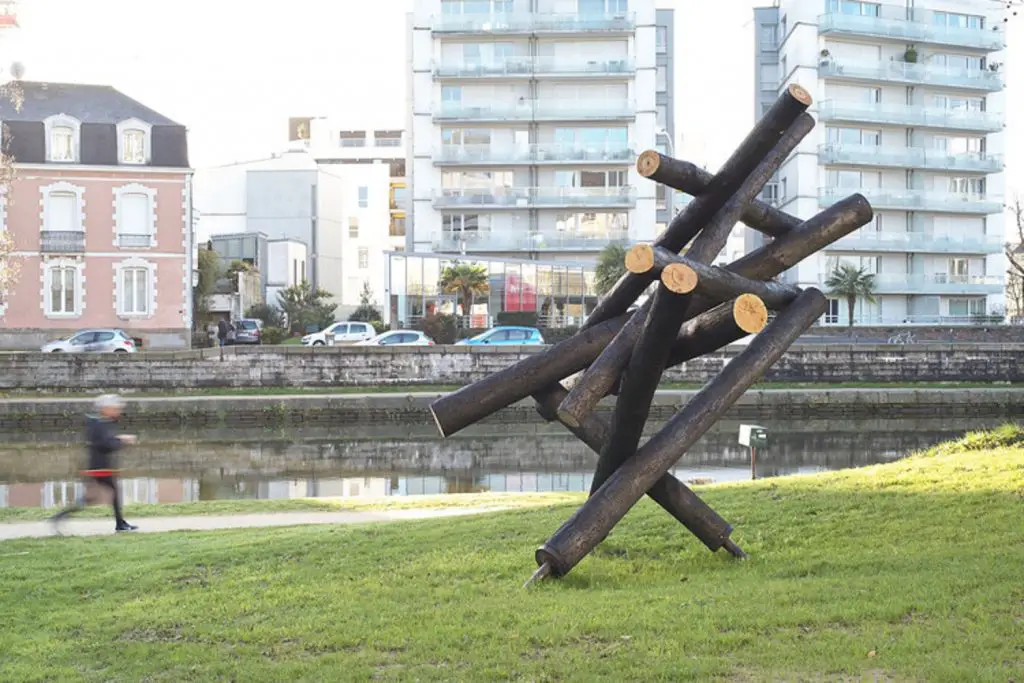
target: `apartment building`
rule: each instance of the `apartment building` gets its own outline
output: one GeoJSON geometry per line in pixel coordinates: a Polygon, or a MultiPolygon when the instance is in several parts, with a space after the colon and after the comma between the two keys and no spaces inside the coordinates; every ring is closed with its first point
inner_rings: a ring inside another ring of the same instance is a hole
{"type": "Polygon", "coordinates": [[[406,227],[410,205],[407,178],[407,148],[404,130],[397,124],[384,128],[359,124],[347,118],[343,120],[324,117],[294,117],[288,120],[289,145],[302,144],[319,164],[384,164],[388,166],[390,176],[388,242],[391,250],[404,251],[406,247],[406,227]]]}
{"type": "MultiPolygon", "coordinates": [[[[756,99],[760,115],[784,86],[796,81],[813,92],[818,126],[781,168],[776,182],[765,193],[792,214],[806,217],[854,192],[861,192],[875,207],[876,220],[786,275],[800,285],[821,285],[838,264],[849,263],[876,275],[876,302],[858,301],[854,317],[859,324],[968,323],[1004,312],[1003,204],[1004,62],[1003,4],[981,0],[917,0],[900,5],[850,0],[780,0],[777,7],[755,10],[757,50],[756,99]]],[[[826,322],[846,321],[846,302],[833,299],[826,322]]]]}
{"type": "Polygon", "coordinates": [[[186,348],[190,345],[192,260],[191,182],[186,128],[109,86],[22,81],[20,107],[0,97],[3,149],[14,165],[14,180],[3,190],[0,219],[14,246],[9,261],[18,267],[18,276],[10,291],[0,293],[0,347],[33,348],[50,339],[85,328],[120,327],[152,348],[186,348]]]}
{"type": "MultiPolygon", "coordinates": [[[[654,239],[658,214],[655,184],[639,177],[633,164],[638,151],[659,145],[659,111],[664,135],[672,136],[668,30],[658,31],[654,0],[418,0],[409,20],[412,229],[408,244],[409,252],[485,254],[500,257],[592,262],[604,245],[654,239]],[[655,97],[663,80],[664,105],[655,97]]],[[[670,209],[665,201],[662,218],[667,220],[670,209]]]]}

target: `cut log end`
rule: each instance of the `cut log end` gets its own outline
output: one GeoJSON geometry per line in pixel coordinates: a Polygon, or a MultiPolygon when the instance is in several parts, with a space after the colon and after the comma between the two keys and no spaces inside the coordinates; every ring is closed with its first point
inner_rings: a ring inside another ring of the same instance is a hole
{"type": "Polygon", "coordinates": [[[813,99],[809,92],[801,86],[795,83],[788,86],[788,94],[802,104],[809,106],[813,103],[813,99]]]}
{"type": "Polygon", "coordinates": [[[678,263],[674,263],[667,266],[662,272],[661,279],[664,286],[670,291],[677,294],[686,294],[691,292],[696,288],[698,281],[697,273],[693,269],[686,265],[678,263]]]}
{"type": "Polygon", "coordinates": [[[739,328],[749,334],[756,334],[762,331],[767,324],[768,316],[768,308],[760,298],[752,294],[743,294],[736,299],[733,308],[734,319],[739,328]]]}
{"type": "Polygon", "coordinates": [[[637,244],[627,251],[625,258],[625,267],[629,272],[637,274],[647,273],[654,268],[655,256],[653,247],[648,244],[637,244]]]}
{"type": "Polygon", "coordinates": [[[563,409],[560,407],[557,413],[558,419],[559,421],[571,429],[578,429],[581,422],[574,413],[563,409]]]}
{"type": "Polygon", "coordinates": [[[636,164],[637,169],[641,176],[648,178],[654,175],[658,170],[660,166],[661,156],[656,150],[645,150],[638,158],[636,164]]]}

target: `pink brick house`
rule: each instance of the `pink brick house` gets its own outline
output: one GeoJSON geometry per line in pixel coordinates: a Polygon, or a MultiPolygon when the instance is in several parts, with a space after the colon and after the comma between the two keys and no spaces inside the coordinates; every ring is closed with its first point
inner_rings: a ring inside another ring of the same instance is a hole
{"type": "Polygon", "coordinates": [[[190,345],[192,264],[191,181],[185,128],[108,86],[22,82],[23,104],[17,111],[8,101],[0,104],[5,149],[15,164],[15,178],[0,207],[0,220],[13,239],[20,275],[13,291],[5,293],[0,304],[0,348],[33,348],[60,335],[87,328],[116,327],[144,340],[144,348],[182,348],[190,345]]]}

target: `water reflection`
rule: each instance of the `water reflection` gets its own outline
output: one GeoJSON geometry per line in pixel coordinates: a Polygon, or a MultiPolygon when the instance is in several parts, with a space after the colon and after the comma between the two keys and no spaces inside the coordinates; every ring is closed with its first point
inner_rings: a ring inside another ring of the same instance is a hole
{"type": "MultiPolygon", "coordinates": [[[[354,431],[346,426],[343,436],[323,430],[262,431],[212,430],[202,432],[156,431],[142,434],[141,444],[125,453],[122,495],[128,503],[173,503],[223,499],[282,499],[308,497],[354,498],[483,492],[548,492],[587,491],[590,486],[595,455],[556,425],[498,425],[467,430],[457,437],[442,441],[431,428],[374,428],[354,431]]],[[[1000,424],[998,416],[988,421],[925,420],[767,423],[772,443],[758,452],[757,478],[840,469],[890,461],[970,430],[1000,424]]],[[[27,435],[7,435],[0,451],[0,507],[59,507],[73,500],[82,487],[75,477],[83,453],[76,434],[27,435]]],[[[738,423],[725,421],[714,427],[678,464],[673,473],[684,482],[714,482],[750,479],[749,453],[737,443],[738,423]]]]}

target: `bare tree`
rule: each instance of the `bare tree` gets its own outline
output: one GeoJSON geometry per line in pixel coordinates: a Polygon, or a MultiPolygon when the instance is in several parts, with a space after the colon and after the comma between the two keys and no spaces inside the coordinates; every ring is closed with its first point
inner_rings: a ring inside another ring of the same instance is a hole
{"type": "Polygon", "coordinates": [[[1010,208],[1013,219],[1012,232],[1010,240],[1004,247],[1008,270],[1007,275],[1007,301],[1012,317],[1019,318],[1024,315],[1024,202],[1018,195],[1010,208]]]}

